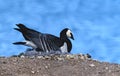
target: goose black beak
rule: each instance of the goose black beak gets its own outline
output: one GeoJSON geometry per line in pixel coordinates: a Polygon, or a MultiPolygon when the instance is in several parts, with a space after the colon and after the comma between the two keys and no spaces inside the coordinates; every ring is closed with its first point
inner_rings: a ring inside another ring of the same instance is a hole
{"type": "Polygon", "coordinates": [[[74,39],[73,34],[71,32],[71,39],[75,40],[74,39]]]}

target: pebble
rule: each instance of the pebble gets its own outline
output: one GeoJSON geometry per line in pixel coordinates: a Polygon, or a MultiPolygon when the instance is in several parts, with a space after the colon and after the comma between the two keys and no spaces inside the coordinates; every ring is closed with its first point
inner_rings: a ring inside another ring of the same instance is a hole
{"type": "Polygon", "coordinates": [[[48,66],[45,66],[46,69],[48,69],[48,66]]]}
{"type": "Polygon", "coordinates": [[[90,67],[94,67],[96,65],[92,64],[89,64],[90,67]]]}
{"type": "Polygon", "coordinates": [[[25,58],[25,56],[23,55],[21,55],[20,58],[25,58]]]}
{"type": "Polygon", "coordinates": [[[57,58],[57,60],[64,60],[64,58],[57,58]]]}
{"type": "Polygon", "coordinates": [[[43,58],[43,56],[37,56],[37,58],[43,58]]]}
{"type": "Polygon", "coordinates": [[[66,58],[69,59],[74,59],[74,55],[67,55],[66,58]]]}
{"type": "Polygon", "coordinates": [[[104,68],[107,70],[110,68],[106,67],[104,68]]]}
{"type": "Polygon", "coordinates": [[[36,73],[34,72],[36,71],[31,71],[32,74],[36,73]]]}

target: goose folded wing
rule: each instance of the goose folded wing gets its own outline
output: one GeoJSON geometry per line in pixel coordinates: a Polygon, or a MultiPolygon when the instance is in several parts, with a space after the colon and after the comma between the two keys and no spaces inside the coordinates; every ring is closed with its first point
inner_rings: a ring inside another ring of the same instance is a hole
{"type": "Polygon", "coordinates": [[[29,40],[33,37],[39,36],[40,32],[37,31],[29,28],[27,27],[23,24],[16,24],[16,26],[20,27],[18,28],[13,28],[16,30],[20,32],[21,32],[25,39],[31,41],[29,40]]]}
{"type": "Polygon", "coordinates": [[[40,35],[30,39],[37,45],[37,47],[42,51],[47,52],[56,51],[60,50],[60,46],[59,48],[61,42],[59,38],[53,35],[47,34],[40,34],[40,35]]]}
{"type": "Polygon", "coordinates": [[[24,37],[26,40],[30,40],[31,42],[31,38],[38,38],[41,34],[41,33],[32,29],[27,29],[22,32],[22,33],[24,37]]]}

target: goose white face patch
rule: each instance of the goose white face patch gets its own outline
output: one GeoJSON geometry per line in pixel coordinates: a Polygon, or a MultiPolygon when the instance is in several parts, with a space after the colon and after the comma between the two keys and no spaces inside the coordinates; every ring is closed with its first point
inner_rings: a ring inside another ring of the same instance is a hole
{"type": "Polygon", "coordinates": [[[67,37],[70,38],[71,36],[71,32],[72,34],[71,30],[68,30],[66,33],[67,37]]]}
{"type": "Polygon", "coordinates": [[[67,43],[65,41],[62,47],[60,47],[61,52],[64,53],[68,52],[67,47],[67,43]]]}

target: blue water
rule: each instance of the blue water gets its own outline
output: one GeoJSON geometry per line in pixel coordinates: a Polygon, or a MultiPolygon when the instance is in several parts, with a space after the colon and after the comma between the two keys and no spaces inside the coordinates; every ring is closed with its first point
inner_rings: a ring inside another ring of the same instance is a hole
{"type": "Polygon", "coordinates": [[[12,44],[12,43],[16,41],[20,41],[24,40],[21,34],[13,29],[15,26],[16,28],[15,24],[22,23],[29,27],[37,30],[41,32],[53,34],[57,36],[59,36],[59,32],[64,28],[66,27],[70,28],[73,32],[75,39],[76,40],[72,41],[73,45],[72,53],[77,54],[77,53],[81,53],[85,54],[87,53],[91,54],[93,58],[102,61],[107,61],[113,63],[120,63],[120,54],[119,56],[120,50],[120,0],[0,0],[0,56],[9,56],[23,52],[28,47],[20,46],[16,46],[12,44]]]}

